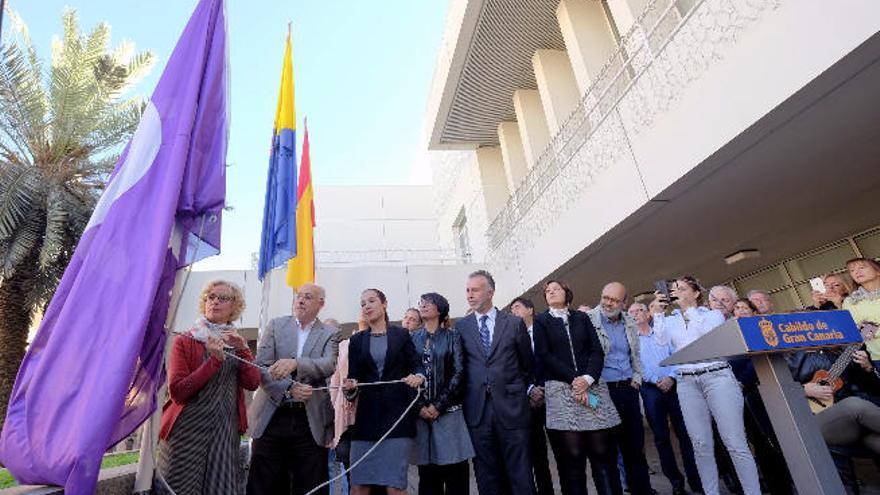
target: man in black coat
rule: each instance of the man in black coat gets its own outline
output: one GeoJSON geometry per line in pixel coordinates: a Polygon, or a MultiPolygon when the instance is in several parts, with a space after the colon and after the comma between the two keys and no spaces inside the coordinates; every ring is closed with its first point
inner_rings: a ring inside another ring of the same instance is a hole
{"type": "MultiPolygon", "coordinates": [[[[532,395],[539,396],[530,402],[532,418],[531,423],[530,449],[537,495],[555,495],[549,464],[545,430],[546,418],[546,408],[543,395],[543,386],[545,378],[542,374],[541,363],[535,354],[535,390],[532,395]]],[[[524,320],[532,343],[532,349],[535,350],[534,339],[533,321],[535,314],[534,304],[529,299],[522,297],[517,297],[510,304],[510,312],[524,320]]]]}
{"type": "Polygon", "coordinates": [[[493,304],[495,281],[488,272],[481,270],[470,274],[467,283],[467,301],[473,312],[455,323],[462,339],[466,376],[463,405],[464,413],[476,455],[474,462],[479,492],[484,495],[503,494],[508,486],[513,495],[535,495],[529,447],[530,423],[529,393],[539,394],[534,388],[534,356],[526,326],[520,318],[497,310],[493,304]],[[502,481],[505,473],[507,482],[502,481]]]}

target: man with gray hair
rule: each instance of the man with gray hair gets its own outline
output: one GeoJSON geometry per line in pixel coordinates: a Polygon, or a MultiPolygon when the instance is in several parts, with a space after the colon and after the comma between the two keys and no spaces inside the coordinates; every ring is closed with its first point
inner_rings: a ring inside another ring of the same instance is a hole
{"type": "Polygon", "coordinates": [[[774,312],[774,304],[768,292],[756,289],[748,292],[747,297],[756,307],[759,315],[766,315],[774,312]]]}
{"type": "Polygon", "coordinates": [[[531,341],[525,324],[522,319],[509,313],[498,311],[493,302],[495,283],[492,275],[482,269],[469,275],[466,287],[467,302],[473,312],[457,321],[454,328],[461,334],[463,359],[466,371],[463,390],[463,411],[475,452],[474,467],[479,493],[484,494],[509,493],[513,495],[534,495],[535,491],[529,447],[531,425],[530,394],[535,401],[539,390],[534,386],[534,359],[531,341]]]}
{"type": "Polygon", "coordinates": [[[730,319],[733,315],[734,305],[738,298],[736,291],[731,287],[723,285],[718,285],[711,288],[709,292],[709,305],[711,309],[719,310],[724,315],[725,319],[730,319]]]}
{"type": "MultiPolygon", "coordinates": [[[[293,314],[272,319],[259,339],[255,361],[259,366],[268,367],[268,371],[261,371],[261,384],[248,411],[249,433],[254,440],[247,487],[247,495],[304,493],[328,480],[328,452],[326,447],[334,437],[333,411],[327,390],[315,391],[313,387],[322,386],[335,370],[339,342],[337,329],[323,324],[317,317],[325,302],[325,290],[321,287],[311,283],[302,285],[296,292],[292,307],[293,314]]],[[[328,493],[326,489],[319,493],[328,493]]]]}

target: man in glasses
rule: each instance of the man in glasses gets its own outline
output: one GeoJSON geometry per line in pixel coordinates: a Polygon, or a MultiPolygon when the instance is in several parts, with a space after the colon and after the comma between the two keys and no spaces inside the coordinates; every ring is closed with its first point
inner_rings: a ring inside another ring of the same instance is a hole
{"type": "Polygon", "coordinates": [[[608,386],[611,398],[621,418],[618,440],[623,459],[627,483],[633,495],[650,495],[654,493],[650,483],[650,476],[644,450],[644,431],[639,392],[642,380],[639,333],[635,321],[624,310],[627,299],[627,289],[621,282],[610,282],[603,288],[599,304],[588,313],[597,332],[605,353],[604,365],[601,376],[608,386]]]}
{"type": "Polygon", "coordinates": [[[322,287],[312,284],[305,284],[296,291],[292,307],[292,315],[272,319],[262,333],[258,344],[256,362],[269,370],[262,372],[261,386],[256,394],[249,410],[249,432],[254,441],[247,488],[247,495],[291,493],[304,493],[328,480],[328,452],[325,447],[333,438],[333,411],[327,390],[315,391],[313,387],[322,386],[335,370],[339,340],[338,330],[321,322],[317,317],[325,302],[325,292],[322,287]]]}

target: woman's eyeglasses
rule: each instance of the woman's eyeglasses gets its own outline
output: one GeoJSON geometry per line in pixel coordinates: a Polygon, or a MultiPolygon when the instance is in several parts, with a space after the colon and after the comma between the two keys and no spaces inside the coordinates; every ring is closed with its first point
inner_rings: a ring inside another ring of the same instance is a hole
{"type": "Polygon", "coordinates": [[[204,301],[219,302],[223,303],[233,301],[234,297],[230,295],[220,294],[210,294],[204,297],[204,301]]]}

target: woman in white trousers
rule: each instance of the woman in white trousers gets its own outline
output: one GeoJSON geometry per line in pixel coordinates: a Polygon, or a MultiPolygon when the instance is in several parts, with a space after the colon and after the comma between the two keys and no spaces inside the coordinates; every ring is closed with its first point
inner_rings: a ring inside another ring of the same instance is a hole
{"type": "MultiPolygon", "coordinates": [[[[735,469],[746,495],[761,495],[757,468],[746,439],[743,416],[743,396],[739,385],[727,361],[714,361],[702,363],[677,366],[677,391],[682,410],[687,411],[684,417],[686,427],[693,444],[695,458],[705,495],[717,495],[719,491],[717,466],[714,454],[712,423],[714,419],[723,442],[734,464],[735,469]]],[[[654,333],[656,341],[662,345],[671,343],[673,351],[677,351],[726,321],[721,312],[703,306],[703,289],[694,277],[686,276],[673,281],[671,293],[678,307],[670,313],[654,313],[654,333]]],[[[657,293],[660,305],[665,308],[669,301],[662,294],[657,293]]]]}

